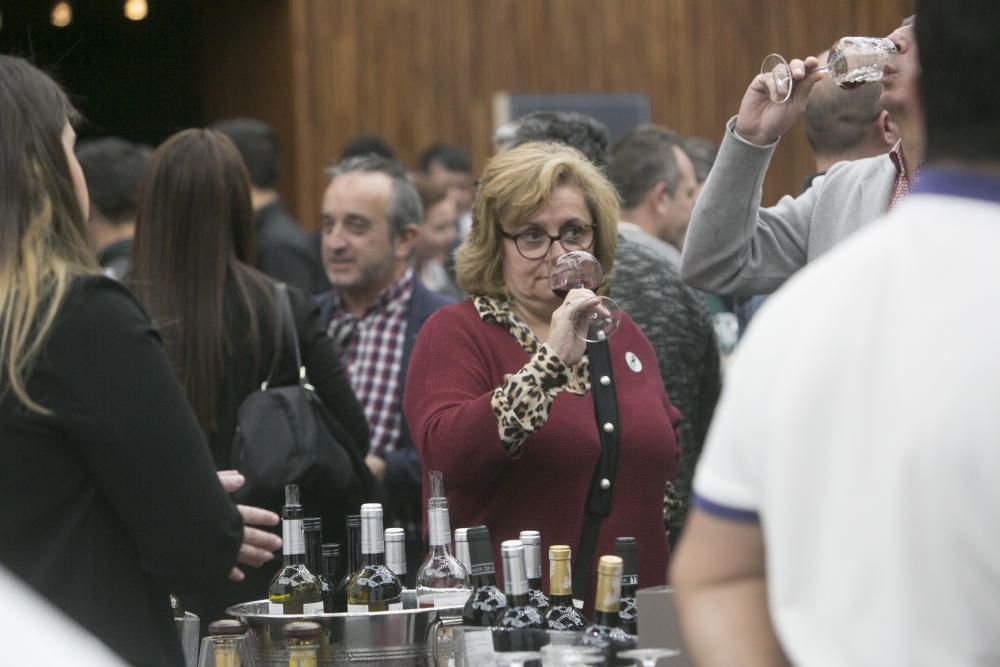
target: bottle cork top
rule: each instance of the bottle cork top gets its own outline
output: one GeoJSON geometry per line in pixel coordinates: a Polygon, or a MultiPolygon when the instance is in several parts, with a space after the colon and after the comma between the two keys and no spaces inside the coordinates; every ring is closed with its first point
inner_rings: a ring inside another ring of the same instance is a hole
{"type": "Polygon", "coordinates": [[[220,619],[209,624],[208,629],[209,634],[213,636],[224,636],[241,635],[245,633],[247,628],[245,623],[236,619],[220,619]]]}
{"type": "Polygon", "coordinates": [[[549,558],[552,560],[569,560],[571,557],[571,548],[566,545],[551,545],[549,548],[549,558]]]}
{"type": "Polygon", "coordinates": [[[623,559],[618,556],[606,555],[600,557],[598,567],[598,573],[621,577],[622,569],[623,569],[623,559]]]}

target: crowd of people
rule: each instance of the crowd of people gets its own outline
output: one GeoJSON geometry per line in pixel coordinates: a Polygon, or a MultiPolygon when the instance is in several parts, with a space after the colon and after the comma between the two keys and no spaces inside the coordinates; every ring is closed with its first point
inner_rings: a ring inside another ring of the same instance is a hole
{"type": "MultiPolygon", "coordinates": [[[[0,564],[131,664],[183,664],[167,596],[173,593],[207,624],[233,604],[263,598],[281,553],[276,505],[231,500],[244,481],[231,455],[240,404],[264,383],[293,384],[299,376],[281,334],[278,284],[287,290],[307,377],[386,504],[386,520],[405,529],[409,585],[425,553],[426,472],[442,471],[454,526],[488,525],[498,563],[500,543],[525,529],[540,530],[543,545],[570,544],[578,572],[573,593],[591,608],[597,555],[611,552],[616,536],[635,536],[641,585],[674,583],[690,656],[703,665],[997,664],[1000,652],[991,623],[1000,616],[1000,567],[990,529],[1000,503],[991,481],[1000,368],[992,324],[1000,324],[989,241],[1000,232],[1000,100],[994,80],[1000,13],[988,0],[917,0],[917,11],[887,37],[896,47],[880,82],[845,92],[823,76],[815,56],[789,62],[794,87],[787,102],[774,101],[766,73],[752,80],[719,145],[647,123],[613,140],[600,120],[572,111],[532,113],[504,125],[493,139],[498,150],[479,173],[461,148],[441,143],[426,149],[411,172],[380,137],[358,136],[331,165],[314,236],[305,232],[281,203],[276,133],[260,119],[234,118],[176,133],[154,149],[112,136],[73,144],[79,114],[53,79],[21,58],[0,55],[0,445],[8,463],[0,471],[0,564]],[[817,160],[803,190],[762,208],[760,189],[776,144],[801,118],[817,160]],[[590,252],[603,270],[603,281],[553,291],[555,261],[570,252],[590,252]],[[622,307],[618,328],[606,339],[584,340],[579,321],[605,314],[607,294],[622,307]],[[746,335],[730,365],[729,327],[738,318],[746,335]]],[[[341,539],[345,516],[340,509],[321,512],[328,534],[341,539]]]]}

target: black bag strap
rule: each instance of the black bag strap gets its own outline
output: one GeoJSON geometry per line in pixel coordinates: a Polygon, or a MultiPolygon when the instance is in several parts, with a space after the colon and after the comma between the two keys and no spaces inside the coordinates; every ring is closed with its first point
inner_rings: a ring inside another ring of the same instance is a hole
{"type": "Polygon", "coordinates": [[[620,446],[618,405],[614,383],[610,351],[607,341],[588,343],[588,353],[590,364],[591,391],[594,402],[596,421],[601,447],[601,454],[590,483],[584,510],[584,522],[578,547],[573,574],[573,595],[575,603],[580,604],[588,598],[590,575],[593,569],[596,555],[596,544],[602,519],[610,514],[620,446]]]}
{"type": "Polygon", "coordinates": [[[298,384],[311,390],[302,360],[296,326],[288,294],[287,285],[283,283],[275,283],[278,315],[281,333],[280,340],[266,380],[260,389],[265,390],[271,383],[276,372],[281,353],[285,346],[285,340],[289,341],[294,351],[295,361],[298,377],[298,384]]]}

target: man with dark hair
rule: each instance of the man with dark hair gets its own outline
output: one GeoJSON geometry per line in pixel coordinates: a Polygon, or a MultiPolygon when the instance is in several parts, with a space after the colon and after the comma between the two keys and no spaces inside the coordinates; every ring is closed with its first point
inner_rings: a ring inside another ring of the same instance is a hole
{"type": "MultiPolygon", "coordinates": [[[[806,178],[803,189],[807,189],[816,177],[825,173],[837,162],[854,160],[881,155],[889,152],[899,139],[898,132],[887,111],[882,108],[880,102],[882,87],[878,82],[854,89],[842,89],[831,77],[823,77],[813,87],[808,97],[804,118],[805,132],[815,158],[816,172],[806,178]]],[[[821,54],[819,61],[825,64],[826,54],[821,54]]]]}
{"type": "MultiPolygon", "coordinates": [[[[611,295],[639,326],[652,344],[667,394],[682,415],[679,431],[682,453],[676,478],[665,494],[664,517],[672,545],[681,534],[686,514],[692,476],[720,389],[720,370],[711,317],[700,295],[682,284],[677,273],[652,246],[658,241],[640,231],[636,234],[620,223],[614,270],[611,282],[611,295]]],[[[574,112],[538,112],[519,119],[511,147],[532,141],[551,141],[566,144],[579,150],[592,162],[603,169],[607,167],[609,133],[603,123],[589,116],[574,112]]]]}
{"type": "Polygon", "coordinates": [[[421,538],[421,466],[402,412],[402,396],[410,356],[419,328],[434,311],[452,300],[429,291],[414,274],[411,264],[412,249],[423,218],[421,200],[406,169],[397,161],[370,154],[345,160],[328,170],[331,180],[323,196],[321,217],[324,266],[332,289],[318,296],[320,317],[346,367],[353,388],[369,422],[371,449],[366,461],[374,476],[383,481],[392,501],[397,520],[407,529],[408,571],[412,580],[424,556],[421,538]]]}
{"type": "Polygon", "coordinates": [[[329,285],[304,233],[297,222],[286,212],[277,189],[279,174],[280,148],[277,136],[269,125],[260,120],[249,118],[234,118],[216,122],[210,127],[228,136],[239,150],[250,176],[252,202],[256,216],[256,268],[280,281],[288,283],[308,293],[317,293],[328,289],[329,285]]]}
{"type": "Polygon", "coordinates": [[[742,345],[695,479],[695,506],[672,572],[688,648],[699,665],[938,665],[989,666],[1000,664],[996,619],[1000,618],[1000,490],[994,478],[1000,462],[996,441],[1000,426],[1000,360],[995,333],[1000,325],[1000,268],[993,249],[1000,245],[1000,116],[1000,59],[996,58],[1000,12],[994,0],[917,0],[916,31],[920,47],[919,97],[926,120],[926,161],[916,188],[889,216],[860,232],[801,273],[769,301],[742,345]]]}
{"type": "Polygon", "coordinates": [[[371,154],[379,155],[388,159],[397,159],[395,152],[383,138],[376,135],[367,134],[356,136],[345,144],[341,151],[340,160],[345,160],[349,158],[371,154]]]}
{"type": "Polygon", "coordinates": [[[455,203],[459,213],[459,233],[463,239],[471,226],[471,207],[474,194],[474,180],[471,161],[465,151],[457,147],[446,144],[435,144],[424,151],[420,156],[418,162],[419,170],[435,184],[446,188],[449,196],[455,203]]]}
{"type": "Polygon", "coordinates": [[[661,241],[654,245],[674,268],[679,270],[681,251],[689,222],[697,184],[694,167],[682,146],[682,139],[672,131],[656,125],[646,124],[636,128],[618,140],[611,150],[609,177],[616,186],[622,199],[622,228],[634,233],[641,231],[646,237],[661,241]]]}
{"type": "Polygon", "coordinates": [[[79,143],[76,150],[90,193],[90,210],[87,223],[87,231],[89,240],[106,275],[120,280],[128,270],[134,232],[138,192],[140,182],[151,152],[148,148],[116,137],[108,137],[79,143]]]}
{"type": "Polygon", "coordinates": [[[916,171],[923,154],[922,117],[914,86],[918,68],[916,44],[911,26],[906,22],[887,37],[899,49],[886,66],[880,105],[893,117],[902,138],[888,155],[838,163],[797,198],[783,197],[774,207],[760,208],[761,184],[778,141],[802,115],[812,88],[825,75],[814,70],[818,63],[815,57],[789,62],[795,87],[787,103],[772,103],[767,90],[767,75],[757,75],[745,92],[738,115],[729,121],[716,162],[695,205],[682,260],[682,279],[700,289],[723,295],[744,296],[772,293],[795,272],[900,202],[915,182],[916,171]]]}

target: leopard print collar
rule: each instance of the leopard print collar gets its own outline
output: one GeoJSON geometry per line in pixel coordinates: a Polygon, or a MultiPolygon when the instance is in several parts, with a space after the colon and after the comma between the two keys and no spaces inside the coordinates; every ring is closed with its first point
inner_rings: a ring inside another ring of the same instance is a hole
{"type": "MultiPolygon", "coordinates": [[[[511,297],[501,297],[475,296],[472,301],[482,321],[497,324],[506,329],[530,356],[535,356],[542,346],[541,342],[524,322],[519,319],[511,307],[511,297]]],[[[574,393],[583,394],[590,389],[589,362],[586,352],[581,361],[569,369],[570,380],[566,389],[574,393]]]]}

